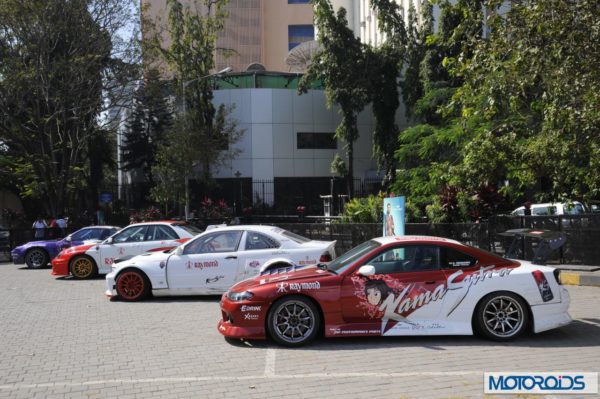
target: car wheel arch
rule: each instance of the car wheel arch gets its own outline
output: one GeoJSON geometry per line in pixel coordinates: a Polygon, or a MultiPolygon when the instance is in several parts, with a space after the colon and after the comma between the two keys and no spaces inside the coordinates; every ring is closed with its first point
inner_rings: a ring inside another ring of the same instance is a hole
{"type": "Polygon", "coordinates": [[[514,291],[504,290],[498,290],[487,292],[480,297],[475,304],[472,310],[471,315],[471,324],[474,335],[478,332],[477,321],[477,311],[485,299],[492,295],[511,294],[519,298],[525,305],[525,309],[527,313],[527,325],[525,326],[525,330],[528,334],[534,331],[534,325],[535,321],[531,306],[524,296],[519,293],[514,291]]]}
{"type": "Polygon", "coordinates": [[[261,267],[260,271],[261,273],[270,269],[274,269],[277,265],[282,265],[279,267],[283,268],[287,267],[291,267],[295,264],[289,259],[282,258],[278,258],[278,259],[269,260],[261,267]]]}

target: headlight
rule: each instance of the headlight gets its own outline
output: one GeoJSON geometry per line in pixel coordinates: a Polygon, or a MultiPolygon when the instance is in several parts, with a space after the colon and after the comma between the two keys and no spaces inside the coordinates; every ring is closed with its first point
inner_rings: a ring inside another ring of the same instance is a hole
{"type": "Polygon", "coordinates": [[[245,292],[229,292],[228,294],[228,298],[232,301],[240,301],[252,299],[253,295],[252,293],[248,291],[243,291],[245,292]]]}

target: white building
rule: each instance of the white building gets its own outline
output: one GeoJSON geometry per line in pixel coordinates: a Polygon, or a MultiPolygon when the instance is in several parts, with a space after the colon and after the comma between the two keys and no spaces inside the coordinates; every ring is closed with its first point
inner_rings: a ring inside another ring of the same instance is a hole
{"type": "MultiPolygon", "coordinates": [[[[234,105],[232,116],[237,122],[238,127],[245,130],[244,136],[233,146],[241,152],[223,168],[213,172],[216,179],[252,179],[253,183],[264,181],[273,182],[274,187],[263,193],[261,184],[253,184],[253,200],[258,198],[268,204],[272,204],[283,196],[300,197],[298,191],[321,190],[317,194],[328,194],[330,179],[335,176],[331,171],[331,163],[336,153],[345,158],[344,143],[334,139],[334,133],[341,120],[337,105],[328,110],[323,90],[309,90],[307,94],[299,95],[296,88],[299,75],[280,73],[242,73],[229,76],[224,81],[233,83],[214,91],[214,104],[234,105]],[[248,85],[242,82],[253,82],[248,85]]],[[[371,108],[367,106],[358,116],[359,139],[354,143],[354,174],[356,179],[374,179],[378,176],[376,164],[372,157],[372,135],[374,124],[371,108]]],[[[403,120],[403,111],[398,111],[399,120],[403,120]]]]}

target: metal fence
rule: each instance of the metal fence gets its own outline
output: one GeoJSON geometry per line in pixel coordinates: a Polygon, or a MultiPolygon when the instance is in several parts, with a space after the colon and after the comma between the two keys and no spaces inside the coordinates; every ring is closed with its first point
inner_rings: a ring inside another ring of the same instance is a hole
{"type": "MultiPolygon", "coordinates": [[[[498,234],[507,230],[517,228],[529,228],[562,231],[567,235],[567,242],[548,262],[552,264],[560,263],[590,265],[600,265],[600,214],[541,216],[496,216],[480,223],[409,223],[405,225],[405,234],[410,235],[427,235],[445,237],[503,255],[511,240],[498,234]]],[[[342,224],[338,218],[262,215],[239,219],[241,224],[266,224],[275,225],[313,239],[332,241],[337,240],[336,248],[338,255],[369,239],[382,236],[382,224],[342,224]]],[[[28,241],[33,240],[33,229],[11,229],[9,230],[0,230],[0,251],[5,257],[9,250],[28,241]]],[[[537,242],[526,238],[520,256],[525,259],[531,259],[537,242]]],[[[208,224],[220,224],[223,220],[195,220],[193,223],[204,229],[208,224]]],[[[68,229],[67,234],[74,230],[68,229]]]]}
{"type": "MultiPolygon", "coordinates": [[[[600,265],[600,214],[588,215],[536,216],[517,217],[513,216],[497,216],[480,223],[450,223],[446,224],[416,223],[409,223],[405,225],[405,234],[410,235],[427,235],[438,236],[453,239],[463,243],[503,255],[510,244],[511,239],[497,234],[510,229],[523,228],[545,229],[555,231],[563,231],[567,236],[566,244],[547,261],[551,264],[565,264],[600,265]]],[[[326,240],[337,240],[336,249],[339,254],[369,239],[382,235],[382,224],[376,224],[305,223],[289,223],[277,221],[273,224],[313,239],[326,240]]],[[[525,239],[523,247],[518,256],[523,259],[531,259],[537,244],[537,240],[525,239]]]]}

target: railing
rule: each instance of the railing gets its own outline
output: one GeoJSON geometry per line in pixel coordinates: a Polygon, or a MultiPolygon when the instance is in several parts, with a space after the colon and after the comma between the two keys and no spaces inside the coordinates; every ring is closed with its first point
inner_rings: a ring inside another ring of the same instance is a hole
{"type": "MultiPolygon", "coordinates": [[[[480,223],[406,223],[405,228],[406,235],[425,235],[445,237],[503,255],[511,240],[497,234],[507,230],[518,228],[529,228],[562,231],[567,235],[567,242],[548,262],[554,264],[561,263],[591,265],[600,265],[600,214],[588,214],[584,215],[538,216],[496,216],[480,223]]],[[[338,217],[321,217],[297,215],[268,215],[268,216],[239,217],[239,224],[264,224],[275,225],[312,239],[331,241],[336,240],[336,251],[340,254],[365,241],[382,235],[382,224],[343,224],[338,217]]],[[[0,252],[5,254],[17,246],[34,239],[33,229],[0,230],[0,252]]],[[[536,247],[536,240],[526,239],[520,256],[530,260],[536,247]]],[[[195,220],[191,222],[201,228],[211,224],[220,224],[224,220],[195,220]]],[[[75,230],[68,229],[66,234],[75,230]]],[[[52,238],[62,238],[56,235],[52,238]]]]}

